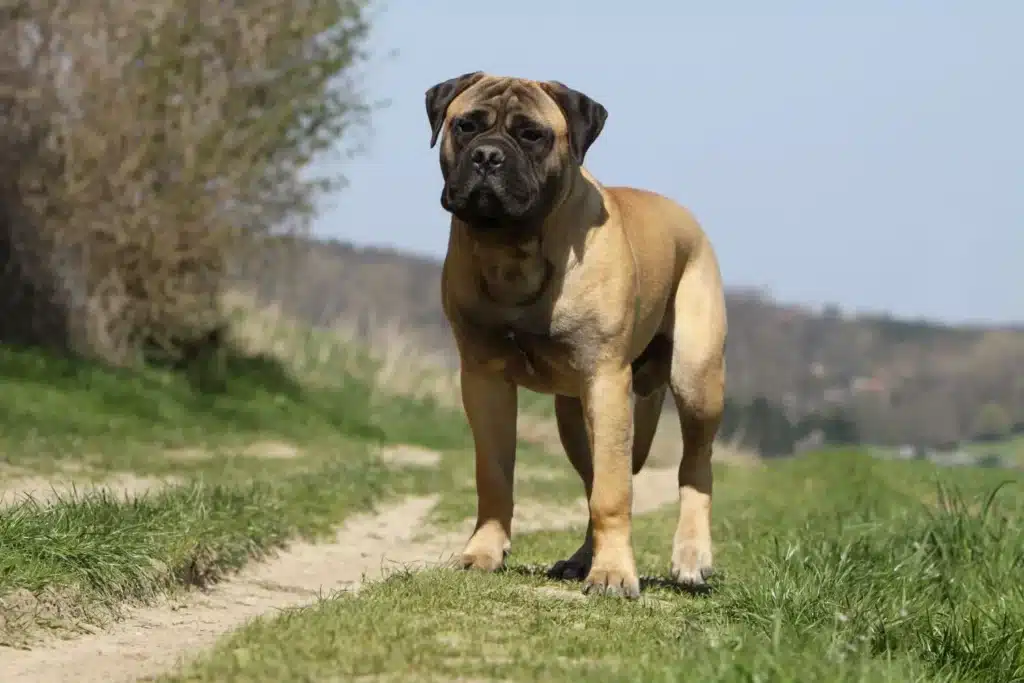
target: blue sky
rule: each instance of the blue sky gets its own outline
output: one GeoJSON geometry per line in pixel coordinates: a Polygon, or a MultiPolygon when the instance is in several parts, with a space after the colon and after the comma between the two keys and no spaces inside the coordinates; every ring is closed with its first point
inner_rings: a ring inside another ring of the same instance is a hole
{"type": "Polygon", "coordinates": [[[692,208],[715,243],[727,285],[765,287],[780,300],[810,304],[837,303],[846,309],[961,322],[1024,321],[1024,2],[990,0],[976,5],[942,0],[864,1],[831,4],[848,11],[826,14],[823,2],[732,0],[698,3],[679,0],[520,0],[510,1],[390,0],[371,39],[377,57],[364,74],[370,97],[390,99],[390,107],[376,113],[366,153],[340,166],[351,185],[329,200],[314,226],[316,234],[441,257],[447,241],[447,218],[439,203],[441,178],[424,111],[424,89],[439,81],[472,70],[562,81],[602,102],[610,112],[604,132],[589,152],[587,165],[605,184],[630,184],[663,192],[692,208]]]}

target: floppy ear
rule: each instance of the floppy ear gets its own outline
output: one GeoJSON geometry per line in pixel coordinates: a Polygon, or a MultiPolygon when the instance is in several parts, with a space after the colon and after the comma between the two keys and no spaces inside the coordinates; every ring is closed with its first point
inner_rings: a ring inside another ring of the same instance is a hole
{"type": "Polygon", "coordinates": [[[440,134],[448,106],[459,94],[484,77],[484,73],[479,71],[464,74],[437,84],[426,90],[425,100],[428,119],[431,126],[432,132],[430,143],[430,148],[434,147],[440,134]]]}
{"type": "Polygon", "coordinates": [[[603,129],[608,113],[604,106],[582,93],[572,89],[558,81],[549,81],[542,84],[543,89],[553,98],[562,111],[567,121],[571,151],[577,162],[582,164],[586,153],[603,129]]]}

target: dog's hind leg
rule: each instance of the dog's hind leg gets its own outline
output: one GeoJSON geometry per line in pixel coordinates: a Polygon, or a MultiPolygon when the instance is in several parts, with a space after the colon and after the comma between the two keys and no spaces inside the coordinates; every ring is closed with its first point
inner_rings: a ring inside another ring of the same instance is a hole
{"type": "Polygon", "coordinates": [[[683,452],[678,473],[679,495],[679,516],[672,549],[671,575],[681,586],[702,587],[712,568],[711,512],[712,494],[712,450],[724,407],[725,375],[724,349],[726,333],[726,317],[717,264],[709,251],[697,256],[681,280],[676,294],[671,375],[670,385],[677,408],[682,432],[683,452]]]}
{"type": "MultiPolygon", "coordinates": [[[[593,466],[582,404],[579,398],[555,395],[555,410],[560,440],[572,465],[582,480],[587,500],[590,501],[593,479],[593,466]]],[[[567,559],[556,562],[548,573],[551,578],[581,580],[587,575],[591,567],[593,556],[593,525],[588,514],[588,524],[584,540],[580,547],[567,559]]]]}
{"type": "Polygon", "coordinates": [[[640,472],[647,460],[656,433],[663,407],[670,374],[672,354],[672,345],[666,334],[659,333],[653,338],[644,352],[632,363],[634,399],[634,434],[632,450],[632,470],[634,475],[640,472]]]}

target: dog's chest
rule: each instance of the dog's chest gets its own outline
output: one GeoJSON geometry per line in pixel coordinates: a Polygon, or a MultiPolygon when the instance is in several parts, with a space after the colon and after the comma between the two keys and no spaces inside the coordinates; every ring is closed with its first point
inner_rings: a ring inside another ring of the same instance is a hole
{"type": "Polygon", "coordinates": [[[524,333],[508,328],[504,333],[510,343],[509,352],[505,367],[508,378],[518,384],[539,392],[553,392],[571,395],[576,392],[581,368],[581,364],[577,346],[564,339],[550,335],[524,333]]]}
{"type": "Polygon", "coordinates": [[[576,391],[581,370],[588,364],[587,353],[594,345],[586,343],[586,322],[581,316],[540,305],[532,307],[503,307],[488,305],[472,309],[469,315],[478,326],[501,338],[502,344],[490,345],[491,363],[503,368],[507,377],[518,384],[540,392],[554,392],[572,395],[576,391]]]}
{"type": "Polygon", "coordinates": [[[527,306],[502,306],[493,302],[479,301],[467,311],[469,317],[479,325],[499,332],[507,338],[516,340],[519,346],[541,353],[551,349],[574,343],[585,323],[585,317],[572,311],[567,312],[559,310],[559,306],[543,301],[527,306]]]}

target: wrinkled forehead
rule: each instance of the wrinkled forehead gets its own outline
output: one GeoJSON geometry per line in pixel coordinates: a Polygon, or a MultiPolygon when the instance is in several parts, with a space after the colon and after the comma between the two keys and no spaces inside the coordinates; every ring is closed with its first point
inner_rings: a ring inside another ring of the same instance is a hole
{"type": "Polygon", "coordinates": [[[555,133],[563,132],[566,127],[564,116],[561,110],[552,98],[543,90],[538,82],[525,79],[487,76],[460,94],[451,104],[448,109],[448,118],[460,116],[470,111],[480,109],[492,110],[495,114],[506,116],[517,113],[526,115],[545,122],[555,129],[555,133]]]}

